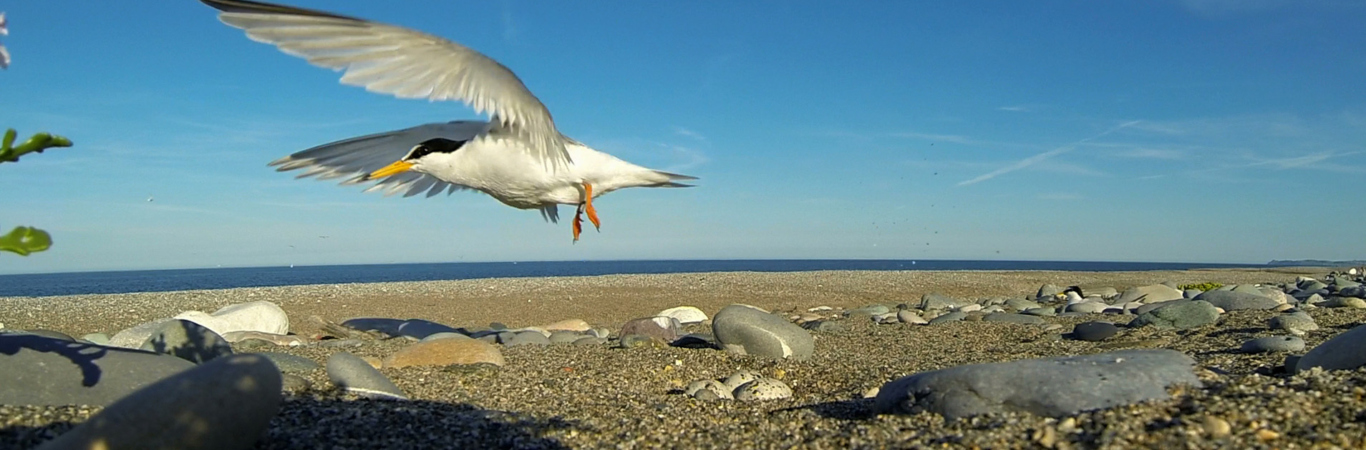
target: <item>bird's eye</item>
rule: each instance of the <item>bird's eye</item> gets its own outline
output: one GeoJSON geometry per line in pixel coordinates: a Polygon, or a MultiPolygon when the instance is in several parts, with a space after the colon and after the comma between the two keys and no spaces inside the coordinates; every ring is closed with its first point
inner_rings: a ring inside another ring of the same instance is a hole
{"type": "Polygon", "coordinates": [[[411,160],[417,159],[428,154],[432,151],[429,147],[420,145],[415,147],[406,159],[411,160]]]}

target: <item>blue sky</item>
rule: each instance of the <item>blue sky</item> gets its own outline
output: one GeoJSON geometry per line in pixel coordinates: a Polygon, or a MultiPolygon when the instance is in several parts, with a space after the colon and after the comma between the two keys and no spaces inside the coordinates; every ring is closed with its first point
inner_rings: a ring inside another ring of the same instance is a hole
{"type": "Polygon", "coordinates": [[[297,4],[428,31],[479,50],[512,68],[552,111],[561,132],[640,165],[701,177],[696,189],[624,189],[595,201],[605,226],[572,245],[568,223],[548,224],[534,211],[516,210],[471,192],[429,199],[390,197],[274,172],[266,162],[332,140],[429,122],[480,117],[459,103],[395,99],[337,83],[340,74],[309,65],[218,22],[214,10],[190,0],[0,2],[10,21],[10,35],[0,38],[14,59],[0,75],[0,127],[63,134],[77,145],[0,166],[0,228],[35,225],[54,234],[54,248],[25,258],[0,253],[0,273],[233,266],[469,261],[736,258],[858,258],[1254,262],[1295,258],[1364,259],[1362,195],[1366,166],[1366,5],[1359,1],[1234,0],[983,2],[877,1],[842,5],[812,1],[695,2],[365,1],[297,0],[297,4]]]}

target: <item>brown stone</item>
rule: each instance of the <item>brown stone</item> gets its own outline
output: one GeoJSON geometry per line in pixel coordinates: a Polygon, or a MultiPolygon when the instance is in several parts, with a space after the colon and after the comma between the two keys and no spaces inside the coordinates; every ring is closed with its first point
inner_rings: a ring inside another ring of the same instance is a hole
{"type": "Polygon", "coordinates": [[[469,339],[440,339],[431,341],[416,343],[402,349],[384,359],[383,368],[394,368],[414,366],[435,366],[462,365],[482,363],[489,363],[499,366],[504,365],[505,361],[497,347],[484,341],[469,339]]]}
{"type": "Polygon", "coordinates": [[[591,329],[591,325],[585,321],[580,319],[566,319],[539,327],[551,331],[564,330],[569,331],[584,332],[591,329]]]}

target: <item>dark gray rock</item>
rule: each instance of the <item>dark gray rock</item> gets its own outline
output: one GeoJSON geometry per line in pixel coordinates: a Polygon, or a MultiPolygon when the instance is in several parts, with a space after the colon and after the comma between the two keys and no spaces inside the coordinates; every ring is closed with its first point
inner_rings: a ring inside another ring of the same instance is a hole
{"type": "Polygon", "coordinates": [[[1271,329],[1276,329],[1285,330],[1297,335],[1302,335],[1309,331],[1315,331],[1319,329],[1317,324],[1310,315],[1302,311],[1293,312],[1273,317],[1269,320],[1269,325],[1271,329]]]}
{"type": "Polygon", "coordinates": [[[709,334],[699,333],[695,333],[682,336],[670,343],[671,346],[683,348],[706,349],[708,348],[719,349],[719,345],[715,343],[715,338],[709,334]]]}
{"type": "Polygon", "coordinates": [[[110,405],[80,425],[44,445],[43,449],[194,449],[227,450],[251,448],[258,439],[263,436],[271,420],[278,412],[283,398],[281,374],[269,360],[258,355],[245,354],[219,358],[148,386],[110,405]]]}
{"type": "Polygon", "coordinates": [[[1218,310],[1210,303],[1198,300],[1182,300],[1167,302],[1162,306],[1141,314],[1127,325],[1131,327],[1137,327],[1150,325],[1165,328],[1187,329],[1199,327],[1215,323],[1219,316],[1218,310]]]}
{"type": "Polygon", "coordinates": [[[330,380],[336,385],[350,392],[367,397],[381,399],[406,399],[405,394],[384,375],[361,358],[346,352],[340,352],[332,355],[326,363],[327,372],[330,380]]]}
{"type": "Polygon", "coordinates": [[[1218,290],[1212,290],[1196,296],[1195,300],[1205,301],[1226,311],[1241,310],[1264,310],[1276,308],[1280,303],[1271,298],[1243,291],[1232,290],[1228,291],[1218,290]]]}
{"type": "Polygon", "coordinates": [[[780,359],[784,358],[805,359],[811,356],[814,350],[814,340],[809,332],[786,320],[762,310],[748,305],[733,304],[724,308],[713,317],[713,335],[724,350],[730,353],[752,355],[780,359]]]}
{"type": "Polygon", "coordinates": [[[1103,354],[970,365],[917,374],[889,382],[881,388],[875,400],[875,409],[882,413],[915,413],[931,411],[952,419],[999,412],[1027,412],[1043,416],[1058,417],[1149,400],[1170,398],[1166,388],[1177,384],[1202,385],[1192,370],[1195,361],[1183,353],[1162,349],[1158,350],[1126,350],[1103,354]]]}
{"type": "Polygon", "coordinates": [[[181,319],[173,319],[165,322],[160,322],[158,326],[141,346],[141,350],[174,356],[198,364],[220,357],[233,355],[232,345],[215,332],[197,323],[181,319]]]}
{"type": "Polygon", "coordinates": [[[1104,340],[1114,336],[1118,333],[1119,329],[1114,323],[1093,321],[1076,324],[1071,334],[1072,339],[1096,342],[1104,340]]]}
{"type": "Polygon", "coordinates": [[[1366,286],[1362,286],[1358,285],[1358,286],[1339,289],[1336,294],[1340,296],[1349,297],[1362,298],[1366,298],[1366,286]]]}
{"type": "Polygon", "coordinates": [[[281,372],[308,372],[322,367],[321,365],[308,358],[285,353],[273,352],[262,352],[258,353],[249,353],[259,355],[268,359],[277,366],[281,372]]]}
{"type": "Polygon", "coordinates": [[[982,321],[989,322],[998,322],[1039,325],[1048,323],[1038,316],[999,312],[986,314],[982,317],[982,321]]]}
{"type": "Polygon", "coordinates": [[[25,405],[108,405],[146,386],[191,368],[194,364],[179,358],[145,351],[103,346],[25,334],[0,334],[0,404],[25,405]]]}
{"type": "Polygon", "coordinates": [[[1359,325],[1324,342],[1313,348],[1300,359],[1297,365],[1297,371],[1306,370],[1313,367],[1321,367],[1326,370],[1353,370],[1366,365],[1366,325],[1359,325]]]}
{"type": "Polygon", "coordinates": [[[1246,341],[1240,348],[1242,352],[1249,353],[1280,352],[1297,352],[1302,351],[1305,347],[1305,343],[1303,339],[1293,336],[1267,336],[1246,341]]]}

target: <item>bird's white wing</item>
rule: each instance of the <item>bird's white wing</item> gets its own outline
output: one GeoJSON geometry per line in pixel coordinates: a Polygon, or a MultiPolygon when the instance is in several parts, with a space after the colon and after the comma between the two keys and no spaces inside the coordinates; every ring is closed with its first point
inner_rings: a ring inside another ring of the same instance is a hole
{"type": "MultiPolygon", "coordinates": [[[[458,121],[457,122],[426,124],[411,128],[356,137],[321,145],[286,156],[270,163],[280,171],[305,169],[297,178],[316,177],[321,180],[345,178],[341,184],[347,185],[371,181],[364,176],[403,158],[415,146],[427,140],[439,137],[456,140],[469,140],[483,133],[490,125],[482,122],[458,121]]],[[[407,197],[425,193],[429,197],[439,194],[444,190],[448,193],[469,187],[446,182],[431,176],[415,172],[405,172],[381,179],[364,192],[382,191],[387,195],[402,193],[407,197]]]]}
{"type": "Polygon", "coordinates": [[[304,58],[314,65],[345,71],[341,83],[366,87],[369,91],[394,95],[401,98],[427,98],[433,100],[461,100],[479,113],[489,113],[501,132],[525,141],[530,151],[550,169],[564,168],[570,161],[563,138],[556,128],[548,109],[532,94],[512,71],[481,53],[445,39],[413,30],[324,12],[244,0],[201,0],[207,4],[222,11],[219,18],[226,24],[243,29],[251,39],[276,45],[283,52],[304,58]]]}

